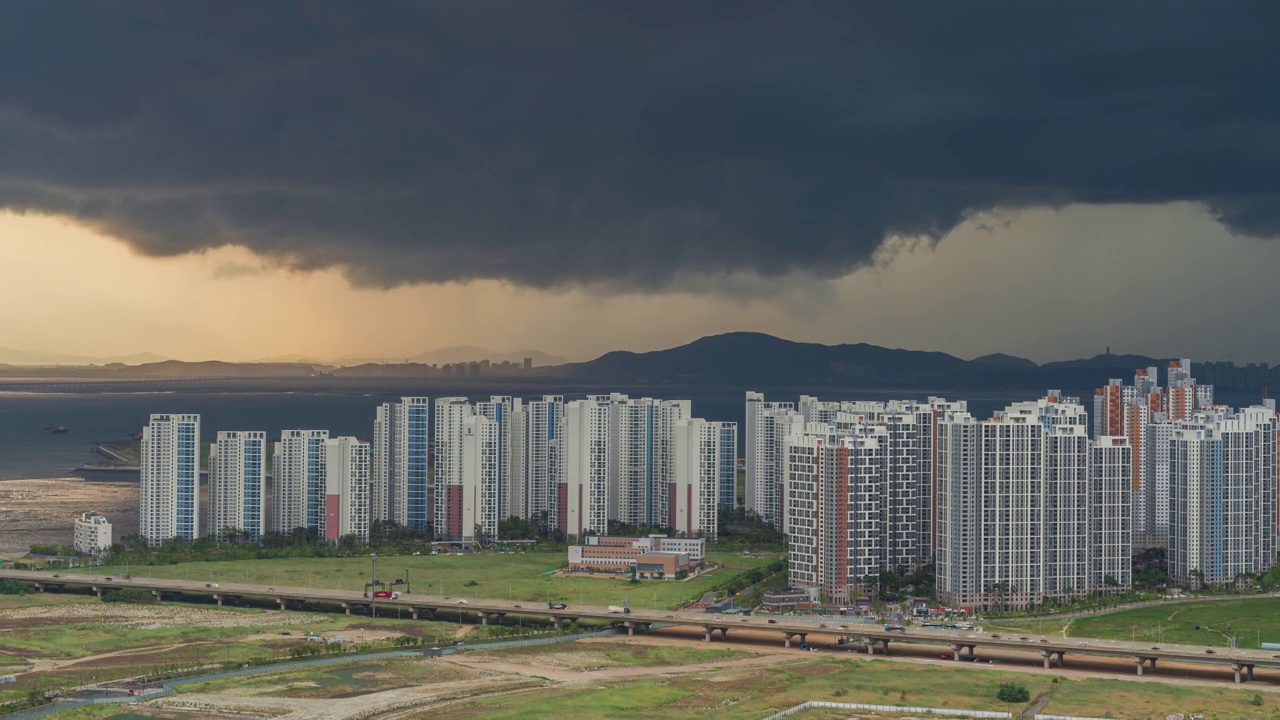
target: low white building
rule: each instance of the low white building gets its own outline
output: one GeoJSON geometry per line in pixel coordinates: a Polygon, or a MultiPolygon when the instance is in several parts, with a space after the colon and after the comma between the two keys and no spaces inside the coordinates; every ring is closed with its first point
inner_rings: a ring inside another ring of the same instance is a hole
{"type": "Polygon", "coordinates": [[[86,512],[75,520],[74,529],[74,546],[77,552],[90,555],[97,555],[113,544],[112,533],[112,526],[105,517],[92,512],[86,512]]]}
{"type": "Polygon", "coordinates": [[[691,560],[699,562],[705,559],[706,553],[706,538],[680,538],[654,534],[637,540],[634,545],[653,553],[680,553],[689,555],[691,560]]]}

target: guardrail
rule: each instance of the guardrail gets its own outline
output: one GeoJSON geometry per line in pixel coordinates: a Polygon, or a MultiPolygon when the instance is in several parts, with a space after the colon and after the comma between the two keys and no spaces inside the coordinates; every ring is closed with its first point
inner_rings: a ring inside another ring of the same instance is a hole
{"type": "MultiPolygon", "coordinates": [[[[863,710],[926,714],[959,717],[984,718],[1012,718],[1012,713],[997,711],[967,710],[950,708],[935,708],[831,702],[827,701],[806,701],[806,702],[781,711],[765,718],[762,720],[778,720],[810,708],[821,708],[845,710],[863,710]]],[[[1037,716],[1037,720],[1043,717],[1050,716],[1037,716]]]]}

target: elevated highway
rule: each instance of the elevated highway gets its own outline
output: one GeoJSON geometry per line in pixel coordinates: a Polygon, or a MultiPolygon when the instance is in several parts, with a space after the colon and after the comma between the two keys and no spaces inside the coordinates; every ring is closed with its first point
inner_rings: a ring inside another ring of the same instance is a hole
{"type": "Polygon", "coordinates": [[[1280,668],[1280,652],[1141,642],[1042,637],[1026,634],[914,628],[887,631],[883,625],[858,624],[841,617],[787,618],[724,616],[692,611],[664,611],[633,608],[625,615],[602,606],[572,605],[554,610],[539,602],[500,600],[469,597],[404,594],[395,599],[367,597],[360,592],[271,586],[237,583],[223,583],[36,571],[0,570],[0,578],[32,583],[38,590],[67,589],[90,590],[100,595],[107,590],[130,588],[149,590],[158,597],[206,597],[221,605],[225,600],[248,598],[275,603],[281,610],[302,609],[309,603],[321,603],[374,614],[384,608],[406,611],[416,620],[467,614],[479,618],[480,622],[500,621],[508,615],[543,619],[556,624],[570,620],[590,619],[614,622],[627,628],[629,634],[658,624],[700,627],[707,642],[718,634],[724,640],[733,630],[774,631],[788,648],[795,639],[804,644],[810,635],[833,638],[837,645],[857,645],[870,654],[888,650],[891,643],[922,644],[949,648],[954,658],[973,657],[982,649],[1039,654],[1045,667],[1064,666],[1068,654],[1132,659],[1138,676],[1155,670],[1159,661],[1207,664],[1231,669],[1236,683],[1252,680],[1255,668],[1280,668]]]}

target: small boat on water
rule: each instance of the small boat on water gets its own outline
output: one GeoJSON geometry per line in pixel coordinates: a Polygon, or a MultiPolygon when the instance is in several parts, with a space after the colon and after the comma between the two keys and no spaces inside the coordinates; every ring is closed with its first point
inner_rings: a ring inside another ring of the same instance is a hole
{"type": "Polygon", "coordinates": [[[66,434],[70,431],[67,427],[59,425],[55,426],[51,425],[44,428],[43,429],[44,432],[52,434],[66,434]]]}

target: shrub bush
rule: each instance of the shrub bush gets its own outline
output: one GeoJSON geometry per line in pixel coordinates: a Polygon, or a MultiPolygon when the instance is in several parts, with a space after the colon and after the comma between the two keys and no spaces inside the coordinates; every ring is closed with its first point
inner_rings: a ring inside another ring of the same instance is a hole
{"type": "Polygon", "coordinates": [[[999,687],[997,694],[997,698],[1001,701],[1011,703],[1029,702],[1030,698],[1030,693],[1024,686],[1012,683],[1002,683],[999,687]]]}
{"type": "Polygon", "coordinates": [[[27,584],[8,579],[4,579],[0,581],[0,594],[5,595],[19,595],[26,594],[31,591],[31,587],[27,584]]]}
{"type": "Polygon", "coordinates": [[[158,599],[149,591],[137,588],[126,588],[105,592],[102,597],[103,602],[150,604],[158,603],[158,599]]]}

